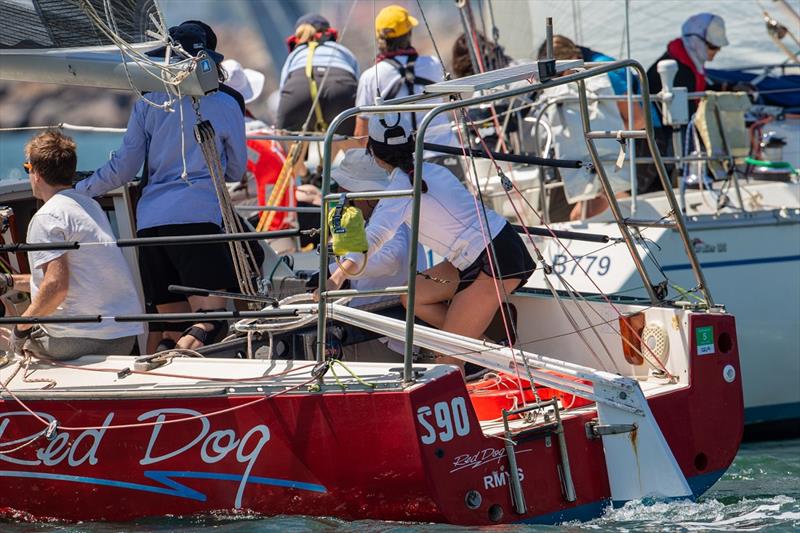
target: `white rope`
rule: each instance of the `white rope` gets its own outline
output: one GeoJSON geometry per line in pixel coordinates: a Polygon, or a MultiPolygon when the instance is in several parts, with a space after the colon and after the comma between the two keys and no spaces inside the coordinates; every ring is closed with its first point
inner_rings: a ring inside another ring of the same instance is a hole
{"type": "MultiPolygon", "coordinates": [[[[278,333],[294,330],[309,325],[317,320],[317,315],[313,312],[298,319],[294,318],[289,319],[281,318],[271,319],[267,320],[263,319],[247,319],[241,320],[232,326],[237,331],[245,333],[260,332],[278,333]]],[[[279,302],[279,306],[284,306],[295,305],[308,302],[312,300],[313,295],[306,293],[301,293],[286,297],[279,302]]],[[[352,299],[348,297],[339,299],[332,303],[341,305],[345,305],[352,299]]]]}
{"type": "Polygon", "coordinates": [[[177,87],[178,95],[178,101],[180,129],[181,151],[181,155],[182,169],[181,178],[189,187],[192,183],[188,180],[188,176],[186,160],[185,137],[185,126],[183,104],[182,96],[180,91],[180,87],[177,87]]]}
{"type": "Polygon", "coordinates": [[[157,3],[153,3],[157,14],[150,13],[150,19],[159,30],[158,34],[148,30],[148,35],[153,35],[165,45],[167,52],[163,63],[154,60],[137,49],[120,36],[113,13],[113,9],[108,0],[104,0],[105,21],[98,13],[93,5],[87,0],[75,0],[94,26],[116,46],[120,49],[122,64],[131,90],[135,93],[150,106],[161,109],[171,109],[174,102],[172,94],[168,89],[170,85],[176,87],[187,78],[197,65],[197,60],[181,48],[179,44],[170,42],[168,35],[162,22],[163,18],[157,3]],[[141,66],[145,73],[164,84],[165,90],[169,97],[168,101],[162,104],[156,103],[146,98],[133,83],[129,70],[126,58],[141,66]],[[185,59],[175,63],[169,64],[171,48],[184,55],[185,59]]]}

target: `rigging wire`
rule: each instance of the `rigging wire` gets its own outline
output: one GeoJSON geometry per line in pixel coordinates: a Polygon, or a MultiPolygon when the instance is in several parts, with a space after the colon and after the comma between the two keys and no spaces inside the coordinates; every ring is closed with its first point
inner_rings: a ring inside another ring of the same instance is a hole
{"type": "MultiPolygon", "coordinates": [[[[548,230],[550,230],[553,236],[559,244],[574,261],[575,258],[552,231],[549,225],[543,220],[541,216],[519,192],[514,183],[506,178],[510,184],[511,188],[515,189],[535,215],[544,223],[548,230]]],[[[600,288],[587,272],[583,266],[581,266],[579,261],[575,260],[576,264],[589,279],[598,291],[617,314],[620,317],[624,316],[621,312],[600,288]]],[[[461,109],[461,113],[465,121],[471,125],[477,138],[482,145],[485,151],[489,152],[489,149],[473,122],[468,120],[465,110],[461,109]]],[[[529,233],[525,230],[526,233],[539,258],[543,263],[543,256],[533,240],[529,233]]],[[[510,195],[506,189],[509,201],[520,219],[520,220],[524,220],[522,216],[519,213],[510,195]]],[[[496,160],[489,154],[491,160],[495,167],[498,174],[502,176],[503,174],[496,160]]],[[[459,140],[461,144],[463,154],[466,158],[466,149],[460,133],[460,128],[456,128],[459,133],[459,140]]],[[[661,361],[656,356],[656,359],[660,365],[662,370],[668,375],[671,375],[661,361]]],[[[475,35],[474,20],[471,28],[472,37],[475,39],[474,43],[477,44],[477,36],[475,35]]],[[[483,206],[482,196],[477,177],[477,171],[476,174],[476,184],[478,184],[478,188],[477,192],[480,197],[481,195],[481,203],[483,206]]],[[[504,315],[504,324],[510,342],[509,328],[504,315]]],[[[501,313],[503,310],[503,301],[499,294],[499,290],[496,284],[496,290],[498,290],[498,297],[501,301],[501,313]]],[[[457,124],[460,124],[458,117],[456,115],[455,111],[452,112],[457,124]]],[[[492,262],[492,253],[489,254],[490,264],[490,269],[493,269],[492,262]]],[[[549,284],[547,276],[544,276],[545,282],[549,284]]],[[[491,243],[488,243],[487,249],[491,248],[491,243]]],[[[481,228],[482,233],[484,231],[483,224],[481,228]]],[[[486,235],[484,235],[484,241],[487,241],[486,235]]],[[[474,168],[474,159],[472,157],[473,164],[473,170],[474,168]]],[[[497,123],[498,131],[499,133],[499,123],[497,123]]],[[[485,204],[484,206],[484,219],[485,217],[485,204]]],[[[495,121],[497,121],[496,116],[494,114],[495,121]]],[[[557,293],[554,293],[557,299],[557,293]]],[[[431,29],[428,27],[429,33],[431,29]]],[[[484,68],[482,64],[480,68],[484,68]]],[[[469,7],[468,3],[466,7],[469,7]]],[[[548,268],[550,267],[546,266],[544,267],[548,268]]],[[[480,217],[480,211],[479,214],[479,219],[480,217]]],[[[431,37],[433,41],[432,34],[431,37]]],[[[421,4],[419,4],[421,8],[421,4]]]]}
{"type": "Polygon", "coordinates": [[[133,83],[127,64],[126,57],[142,67],[143,72],[164,84],[165,89],[169,86],[177,86],[190,74],[197,64],[197,59],[188,54],[178,43],[171,42],[162,22],[163,18],[157,4],[154,3],[155,13],[150,13],[150,19],[160,32],[156,33],[148,30],[148,34],[154,35],[165,45],[166,51],[164,63],[156,61],[141,52],[121,37],[113,13],[113,9],[107,0],[103,3],[106,14],[105,22],[89,0],[76,0],[78,5],[97,29],[120,49],[123,68],[132,91],[149,105],[161,109],[170,110],[174,100],[170,91],[166,91],[169,96],[169,100],[163,104],[158,104],[146,98],[143,94],[133,83]],[[175,63],[169,63],[170,49],[174,49],[186,58],[175,63]]]}
{"type": "MultiPolygon", "coordinates": [[[[575,261],[576,265],[583,273],[610,307],[616,312],[619,317],[624,316],[617,306],[613,303],[586,270],[563,243],[559,237],[555,234],[550,226],[530,203],[524,195],[520,194],[514,183],[510,180],[507,180],[512,189],[516,190],[523,201],[528,207],[539,219],[550,232],[552,236],[561,248],[575,261]]],[[[660,368],[668,377],[673,377],[661,360],[657,357],[647,345],[643,344],[646,350],[650,352],[660,368]]],[[[532,237],[524,226],[523,227],[530,242],[541,260],[542,256],[532,237]]],[[[499,175],[503,173],[499,165],[489,153],[489,155],[499,175]]],[[[517,210],[514,202],[509,193],[507,199],[517,213],[517,210]]],[[[479,140],[486,151],[488,149],[483,138],[478,135],[479,140]]],[[[476,134],[478,134],[476,127],[473,122],[471,125],[476,134]]],[[[634,331],[634,335],[641,342],[641,337],[634,331]]],[[[548,284],[547,276],[543,278],[548,284]]]]}
{"type": "Polygon", "coordinates": [[[416,0],[416,2],[428,34],[431,41],[436,55],[439,60],[442,70],[444,80],[449,80],[450,76],[445,67],[445,63],[441,54],[439,50],[426,16],[421,4],[421,0],[416,0]]]}
{"type": "MultiPolygon", "coordinates": [[[[514,320],[507,316],[507,304],[509,297],[502,282],[498,282],[496,267],[497,260],[496,251],[489,231],[486,207],[483,201],[477,170],[474,157],[470,155],[468,159],[471,163],[470,169],[475,182],[480,201],[482,212],[479,208],[479,198],[473,195],[476,211],[481,222],[480,228],[489,261],[492,280],[499,303],[499,308],[509,346],[514,362],[514,368],[517,379],[517,385],[524,404],[526,404],[524,391],[517,361],[517,355],[514,349],[514,342],[518,337],[514,320]],[[499,294],[502,287],[503,295],[499,294]]],[[[471,143],[464,144],[461,123],[454,110],[453,113],[454,118],[459,127],[457,129],[459,142],[462,150],[463,156],[467,158],[467,151],[472,152],[471,143]]],[[[536,402],[540,401],[535,385],[532,371],[527,362],[527,358],[522,356],[524,367],[528,376],[529,385],[534,395],[536,402]]],[[[461,113],[466,121],[466,113],[463,108],[461,113]]]]}
{"type": "MultiPolygon", "coordinates": [[[[545,271],[543,279],[548,288],[567,319],[573,327],[573,329],[578,330],[579,326],[572,314],[566,307],[561,300],[557,292],[550,282],[547,275],[550,268],[545,264],[543,255],[530,236],[525,224],[523,227],[531,240],[531,243],[536,253],[537,257],[542,264],[545,271]]],[[[579,335],[588,349],[602,368],[608,370],[591,344],[585,336],[581,332],[579,335]]],[[[516,215],[521,221],[525,222],[523,216],[516,207],[511,198],[506,187],[504,186],[508,201],[511,203],[516,215]]],[[[612,359],[612,367],[614,366],[613,359],[609,352],[609,358],[612,359]]],[[[579,306],[576,301],[576,305],[583,314],[583,312],[579,306]]],[[[574,296],[570,293],[569,296],[574,300],[574,296]]],[[[474,122],[472,123],[473,130],[475,128],[474,122]]],[[[587,318],[587,322],[589,322],[588,318],[584,314],[584,318],[587,318]]],[[[607,352],[608,351],[604,343],[603,345],[607,352]]],[[[561,279],[560,275],[556,274],[560,279],[561,279]]],[[[483,142],[482,137],[480,142],[483,142]]],[[[508,298],[507,293],[505,298],[508,298]]],[[[478,192],[480,195],[480,188],[478,192]]],[[[567,285],[562,283],[565,287],[567,285]]]]}

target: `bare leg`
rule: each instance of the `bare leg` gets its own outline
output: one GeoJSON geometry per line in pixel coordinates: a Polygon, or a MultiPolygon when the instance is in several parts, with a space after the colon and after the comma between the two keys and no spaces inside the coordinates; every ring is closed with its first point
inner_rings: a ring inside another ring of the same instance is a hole
{"type": "MultiPolygon", "coordinates": [[[[165,339],[169,339],[177,343],[178,339],[181,337],[181,333],[177,331],[165,331],[163,332],[157,332],[149,335],[147,342],[146,353],[150,354],[155,353],[159,344],[165,339]]],[[[187,301],[180,302],[176,302],[158,305],[156,306],[158,313],[183,313],[192,311],[187,301]]]]}
{"type": "MultiPolygon", "coordinates": [[[[443,261],[423,273],[435,279],[429,279],[419,274],[416,279],[416,293],[414,313],[419,318],[432,326],[440,329],[443,327],[448,306],[443,302],[449,301],[455,293],[460,279],[458,270],[448,261],[443,261]]],[[[401,299],[402,304],[407,307],[407,297],[402,294],[401,299]]]]}
{"type": "MultiPolygon", "coordinates": [[[[206,310],[219,309],[226,309],[226,299],[220,297],[214,296],[203,297],[199,296],[189,296],[188,300],[192,312],[197,312],[202,309],[206,310]]],[[[191,335],[185,335],[178,340],[176,347],[183,349],[195,349],[203,346],[203,344],[191,335]]],[[[202,322],[194,325],[206,331],[211,331],[214,324],[202,322]]]]}
{"type": "MultiPolygon", "coordinates": [[[[443,328],[443,330],[473,338],[479,339],[486,330],[500,306],[494,282],[491,277],[481,272],[476,280],[468,287],[454,296],[449,307],[443,328]]],[[[505,291],[500,294],[510,294],[519,284],[519,279],[508,279],[502,281],[505,291]]],[[[463,368],[464,363],[460,360],[448,357],[442,357],[442,363],[456,364],[463,368]]]]}
{"type": "Polygon", "coordinates": [[[364,143],[360,140],[351,138],[338,141],[334,141],[332,144],[332,150],[331,152],[334,158],[335,158],[339,151],[346,151],[350,149],[364,147],[364,143]]]}

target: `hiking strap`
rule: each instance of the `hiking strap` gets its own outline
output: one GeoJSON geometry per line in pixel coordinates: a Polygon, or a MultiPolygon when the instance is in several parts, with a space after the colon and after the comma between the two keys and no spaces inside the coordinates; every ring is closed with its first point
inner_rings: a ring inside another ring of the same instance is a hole
{"type": "Polygon", "coordinates": [[[315,50],[319,43],[311,40],[308,44],[308,51],[305,69],[305,74],[308,80],[312,102],[316,118],[316,131],[326,131],[328,127],[323,114],[318,96],[319,90],[318,86],[313,74],[313,59],[315,50]]]}

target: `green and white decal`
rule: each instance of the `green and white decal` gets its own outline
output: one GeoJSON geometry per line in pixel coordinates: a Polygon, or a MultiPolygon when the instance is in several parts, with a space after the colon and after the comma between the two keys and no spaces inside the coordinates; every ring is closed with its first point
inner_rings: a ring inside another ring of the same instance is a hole
{"type": "Polygon", "coordinates": [[[714,338],[713,326],[704,326],[702,327],[697,327],[695,331],[697,350],[697,355],[709,355],[715,353],[714,338]]]}

